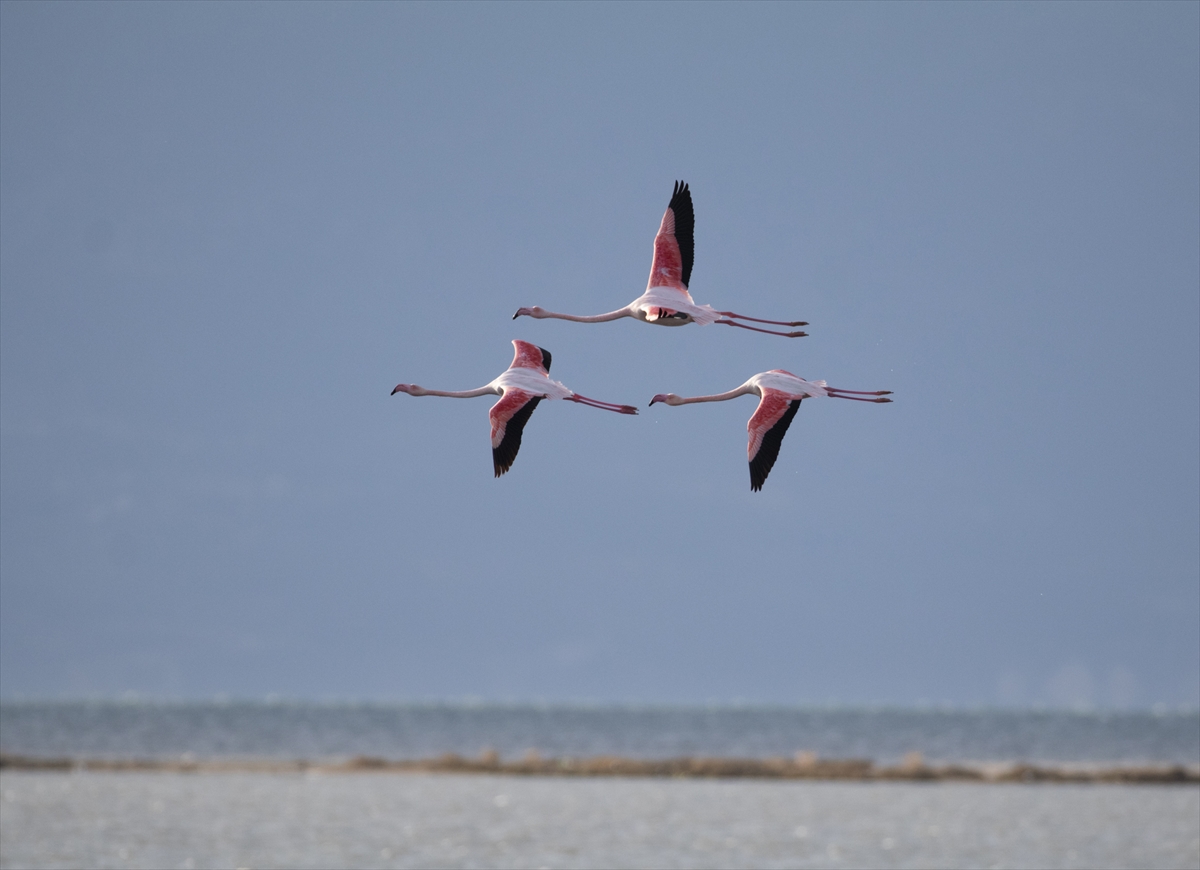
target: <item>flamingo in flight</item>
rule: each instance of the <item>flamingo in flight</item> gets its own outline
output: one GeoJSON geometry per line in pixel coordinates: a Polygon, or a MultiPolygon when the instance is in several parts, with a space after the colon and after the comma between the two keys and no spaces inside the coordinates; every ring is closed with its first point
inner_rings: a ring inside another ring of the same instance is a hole
{"type": "Polygon", "coordinates": [[[541,399],[562,399],[624,414],[638,414],[637,409],[631,406],[602,402],[579,395],[548,376],[551,360],[551,353],[526,341],[513,340],[515,351],[514,359],[506,371],[485,386],[468,391],[443,391],[426,389],[417,385],[400,383],[393,390],[391,395],[402,392],[415,396],[437,396],[468,398],[492,394],[500,395],[501,399],[490,409],[491,439],[495,477],[499,477],[510,469],[518,453],[525,425],[541,399]]]}
{"type": "Polygon", "coordinates": [[[525,315],[539,319],[554,318],[587,323],[611,321],[625,317],[631,317],[649,323],[666,326],[681,326],[691,323],[703,325],[717,323],[785,337],[800,337],[808,334],[801,331],[781,332],[750,326],[737,320],[792,327],[806,326],[808,322],[787,322],[757,319],[727,311],[718,311],[708,305],[696,305],[688,290],[694,256],[694,211],[688,184],[676,181],[671,199],[656,236],[651,271],[646,291],[626,307],[604,314],[584,316],[552,312],[536,306],[519,308],[512,319],[525,315]]]}
{"type": "Polygon", "coordinates": [[[822,380],[810,382],[783,370],[772,370],[755,375],[738,388],[724,393],[686,398],[671,393],[655,395],[649,405],[661,402],[673,406],[703,402],[723,401],[749,394],[759,395],[760,399],[757,409],[748,422],[747,427],[749,437],[747,450],[752,492],[761,490],[778,456],[782,440],[804,398],[828,397],[879,403],[891,403],[891,399],[885,398],[891,391],[864,392],[831,388],[822,380]],[[871,395],[878,398],[863,398],[871,395]]]}

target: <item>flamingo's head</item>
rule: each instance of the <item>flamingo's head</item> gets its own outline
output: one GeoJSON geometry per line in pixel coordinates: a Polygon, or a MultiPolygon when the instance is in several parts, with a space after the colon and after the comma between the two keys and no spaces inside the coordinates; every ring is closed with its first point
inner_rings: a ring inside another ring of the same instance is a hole
{"type": "Polygon", "coordinates": [[[531,316],[535,318],[541,318],[545,313],[542,307],[534,306],[532,307],[525,307],[519,308],[513,317],[514,321],[518,316],[531,316]]]}
{"type": "Polygon", "coordinates": [[[394,395],[398,392],[403,392],[412,395],[423,395],[423,389],[416,385],[402,383],[398,385],[392,390],[391,395],[394,395]]]}
{"type": "Polygon", "coordinates": [[[677,405],[680,397],[675,394],[658,394],[654,396],[649,405],[652,406],[656,403],[661,402],[670,405],[677,405]]]}

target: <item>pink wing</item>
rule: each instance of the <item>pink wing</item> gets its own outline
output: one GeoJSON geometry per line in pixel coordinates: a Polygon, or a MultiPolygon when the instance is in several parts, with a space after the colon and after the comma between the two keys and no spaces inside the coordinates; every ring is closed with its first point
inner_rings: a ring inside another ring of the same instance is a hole
{"type": "Polygon", "coordinates": [[[747,425],[749,437],[748,446],[748,456],[752,491],[760,491],[778,456],[782,440],[802,401],[777,390],[763,389],[760,403],[747,425]]]}
{"type": "Polygon", "coordinates": [[[648,287],[669,287],[687,292],[694,256],[694,212],[690,192],[686,183],[676,182],[672,198],[662,220],[655,242],[654,254],[648,287]]]}
{"type": "Polygon", "coordinates": [[[551,365],[551,356],[550,352],[523,340],[512,340],[515,350],[514,358],[509,368],[526,368],[538,370],[547,375],[551,365]]]}
{"type": "MultiPolygon", "coordinates": [[[[491,442],[493,450],[494,473],[497,478],[507,472],[514,462],[520,447],[524,427],[542,397],[517,389],[510,388],[505,390],[501,398],[489,411],[491,426],[491,442]]],[[[514,344],[525,345],[537,351],[536,347],[524,342],[514,342],[514,344]]]]}

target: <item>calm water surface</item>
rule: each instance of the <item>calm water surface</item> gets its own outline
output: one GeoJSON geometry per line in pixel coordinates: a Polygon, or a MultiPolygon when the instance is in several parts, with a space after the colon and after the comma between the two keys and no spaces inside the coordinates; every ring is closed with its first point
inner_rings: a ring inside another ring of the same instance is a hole
{"type": "Polygon", "coordinates": [[[451,751],[470,757],[489,747],[510,758],[533,748],[552,756],[620,755],[649,758],[695,755],[750,757],[789,756],[803,749],[834,758],[867,758],[886,764],[915,749],[934,761],[976,760],[1103,763],[1179,763],[1200,766],[1200,713],[1096,713],[882,709],[577,707],[563,706],[210,703],[26,703],[0,702],[0,752],[41,756],[106,757],[254,757],[319,759],[360,755],[399,759],[428,757],[451,751]]]}

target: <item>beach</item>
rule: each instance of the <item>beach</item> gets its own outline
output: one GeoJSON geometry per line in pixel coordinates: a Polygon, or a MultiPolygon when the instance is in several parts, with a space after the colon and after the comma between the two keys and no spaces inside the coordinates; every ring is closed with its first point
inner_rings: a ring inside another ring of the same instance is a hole
{"type": "Polygon", "coordinates": [[[573,779],[507,775],[324,773],[43,772],[7,770],[0,774],[0,867],[596,867],[1196,867],[1200,860],[1200,789],[1189,786],[927,783],[867,783],[617,778],[573,779]]]}

